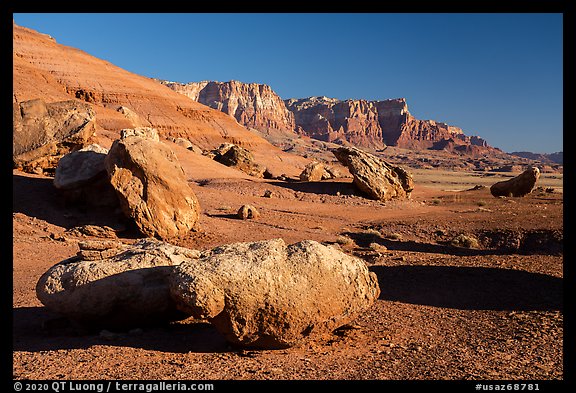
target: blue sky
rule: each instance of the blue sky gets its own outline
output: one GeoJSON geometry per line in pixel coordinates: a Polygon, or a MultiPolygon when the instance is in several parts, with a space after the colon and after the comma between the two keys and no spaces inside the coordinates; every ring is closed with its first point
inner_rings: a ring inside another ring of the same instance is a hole
{"type": "Polygon", "coordinates": [[[255,82],[268,84],[283,98],[323,95],[340,99],[361,98],[373,100],[406,97],[411,112],[416,118],[441,121],[463,128],[468,135],[478,135],[505,151],[528,151],[549,153],[563,150],[563,14],[472,14],[349,14],[343,13],[321,14],[145,14],[61,14],[15,14],[14,19],[17,24],[51,35],[60,43],[78,48],[137,74],[182,82],[206,80],[255,82]]]}

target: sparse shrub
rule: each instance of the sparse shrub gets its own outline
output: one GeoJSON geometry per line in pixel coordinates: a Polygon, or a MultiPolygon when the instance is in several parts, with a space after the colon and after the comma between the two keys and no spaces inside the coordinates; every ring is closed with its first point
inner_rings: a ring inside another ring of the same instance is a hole
{"type": "Polygon", "coordinates": [[[365,231],[366,234],[375,236],[380,237],[381,235],[379,231],[373,228],[370,228],[366,230],[365,231]]]}
{"type": "Polygon", "coordinates": [[[477,205],[481,207],[486,206],[487,204],[487,202],[483,200],[481,200],[477,202],[477,205]]]}
{"type": "Polygon", "coordinates": [[[479,248],[479,243],[477,239],[472,236],[463,234],[460,234],[454,238],[451,242],[451,246],[470,248],[479,248]]]}
{"type": "Polygon", "coordinates": [[[402,234],[395,232],[394,232],[387,235],[386,234],[386,238],[393,240],[402,240],[403,237],[402,234]]]}
{"type": "Polygon", "coordinates": [[[336,239],[336,243],[341,245],[348,246],[354,244],[354,242],[351,238],[347,236],[339,235],[336,239]]]}
{"type": "Polygon", "coordinates": [[[373,251],[379,252],[383,252],[388,250],[387,247],[378,243],[373,242],[372,244],[371,242],[368,248],[373,251]]]}

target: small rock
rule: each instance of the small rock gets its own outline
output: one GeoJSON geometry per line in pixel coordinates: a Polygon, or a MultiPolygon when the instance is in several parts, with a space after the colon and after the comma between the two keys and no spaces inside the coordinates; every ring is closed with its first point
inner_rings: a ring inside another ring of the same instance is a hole
{"type": "Polygon", "coordinates": [[[51,232],[49,236],[52,240],[64,242],[67,241],[67,238],[64,236],[60,234],[52,233],[51,232]]]}
{"type": "Polygon", "coordinates": [[[272,191],[270,190],[266,190],[263,195],[263,197],[267,198],[271,198],[272,196],[272,191]]]}
{"type": "Polygon", "coordinates": [[[299,177],[301,181],[305,181],[312,182],[320,181],[322,180],[325,169],[323,164],[315,161],[313,161],[307,165],[302,172],[299,177]]]}
{"type": "Polygon", "coordinates": [[[174,141],[175,144],[186,149],[191,149],[194,147],[192,143],[188,140],[184,138],[178,137],[180,138],[176,138],[174,141]]]}
{"type": "Polygon", "coordinates": [[[254,207],[250,205],[244,205],[238,210],[237,214],[239,218],[243,220],[250,219],[255,219],[259,217],[260,215],[257,209],[254,207]]]}

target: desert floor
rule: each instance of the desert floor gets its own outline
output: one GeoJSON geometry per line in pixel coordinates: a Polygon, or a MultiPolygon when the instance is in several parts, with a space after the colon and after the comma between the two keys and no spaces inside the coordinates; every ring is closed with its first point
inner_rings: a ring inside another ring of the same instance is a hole
{"type": "MultiPolygon", "coordinates": [[[[79,241],[90,237],[68,231],[83,224],[106,225],[121,231],[124,225],[116,212],[65,205],[52,185],[52,178],[13,172],[13,378],[18,379],[296,379],[393,379],[499,379],[532,380],[563,379],[563,262],[562,247],[563,217],[562,175],[542,178],[542,184],[556,188],[552,193],[536,191],[524,198],[493,198],[487,189],[460,191],[479,183],[489,185],[497,179],[470,173],[450,174],[432,170],[415,172],[416,187],[410,200],[381,203],[355,195],[349,179],[308,183],[253,179],[188,176],[202,207],[201,230],[172,243],[202,250],[221,244],[283,237],[288,242],[310,239],[338,245],[346,252],[361,257],[378,276],[381,289],[380,299],[361,318],[329,335],[285,350],[250,350],[231,347],[208,323],[193,320],[108,334],[68,324],[45,309],[35,296],[36,281],[52,265],[77,253],[79,241]],[[243,221],[234,217],[237,208],[246,203],[256,206],[261,215],[258,219],[243,221]],[[475,249],[451,246],[450,241],[459,234],[475,236],[481,244],[475,249]],[[270,198],[262,197],[267,189],[273,192],[270,198]]],[[[135,242],[137,235],[129,229],[117,234],[123,242],[135,242]]],[[[180,153],[185,169],[187,159],[180,153]]]]}

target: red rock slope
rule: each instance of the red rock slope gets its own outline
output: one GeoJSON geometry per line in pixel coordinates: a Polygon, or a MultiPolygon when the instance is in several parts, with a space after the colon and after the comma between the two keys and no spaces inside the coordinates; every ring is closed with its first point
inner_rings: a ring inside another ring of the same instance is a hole
{"type": "Polygon", "coordinates": [[[306,163],[305,159],[281,151],[259,136],[246,129],[230,116],[201,104],[173,91],[151,79],[129,72],[77,49],[60,45],[50,36],[13,24],[13,60],[13,101],[18,102],[36,98],[41,98],[48,102],[74,98],[91,103],[96,113],[97,130],[118,131],[123,128],[135,126],[134,113],[139,124],[150,125],[158,129],[162,137],[184,137],[203,148],[213,148],[224,142],[235,143],[251,150],[259,162],[273,171],[292,173],[298,172],[306,163]]]}

